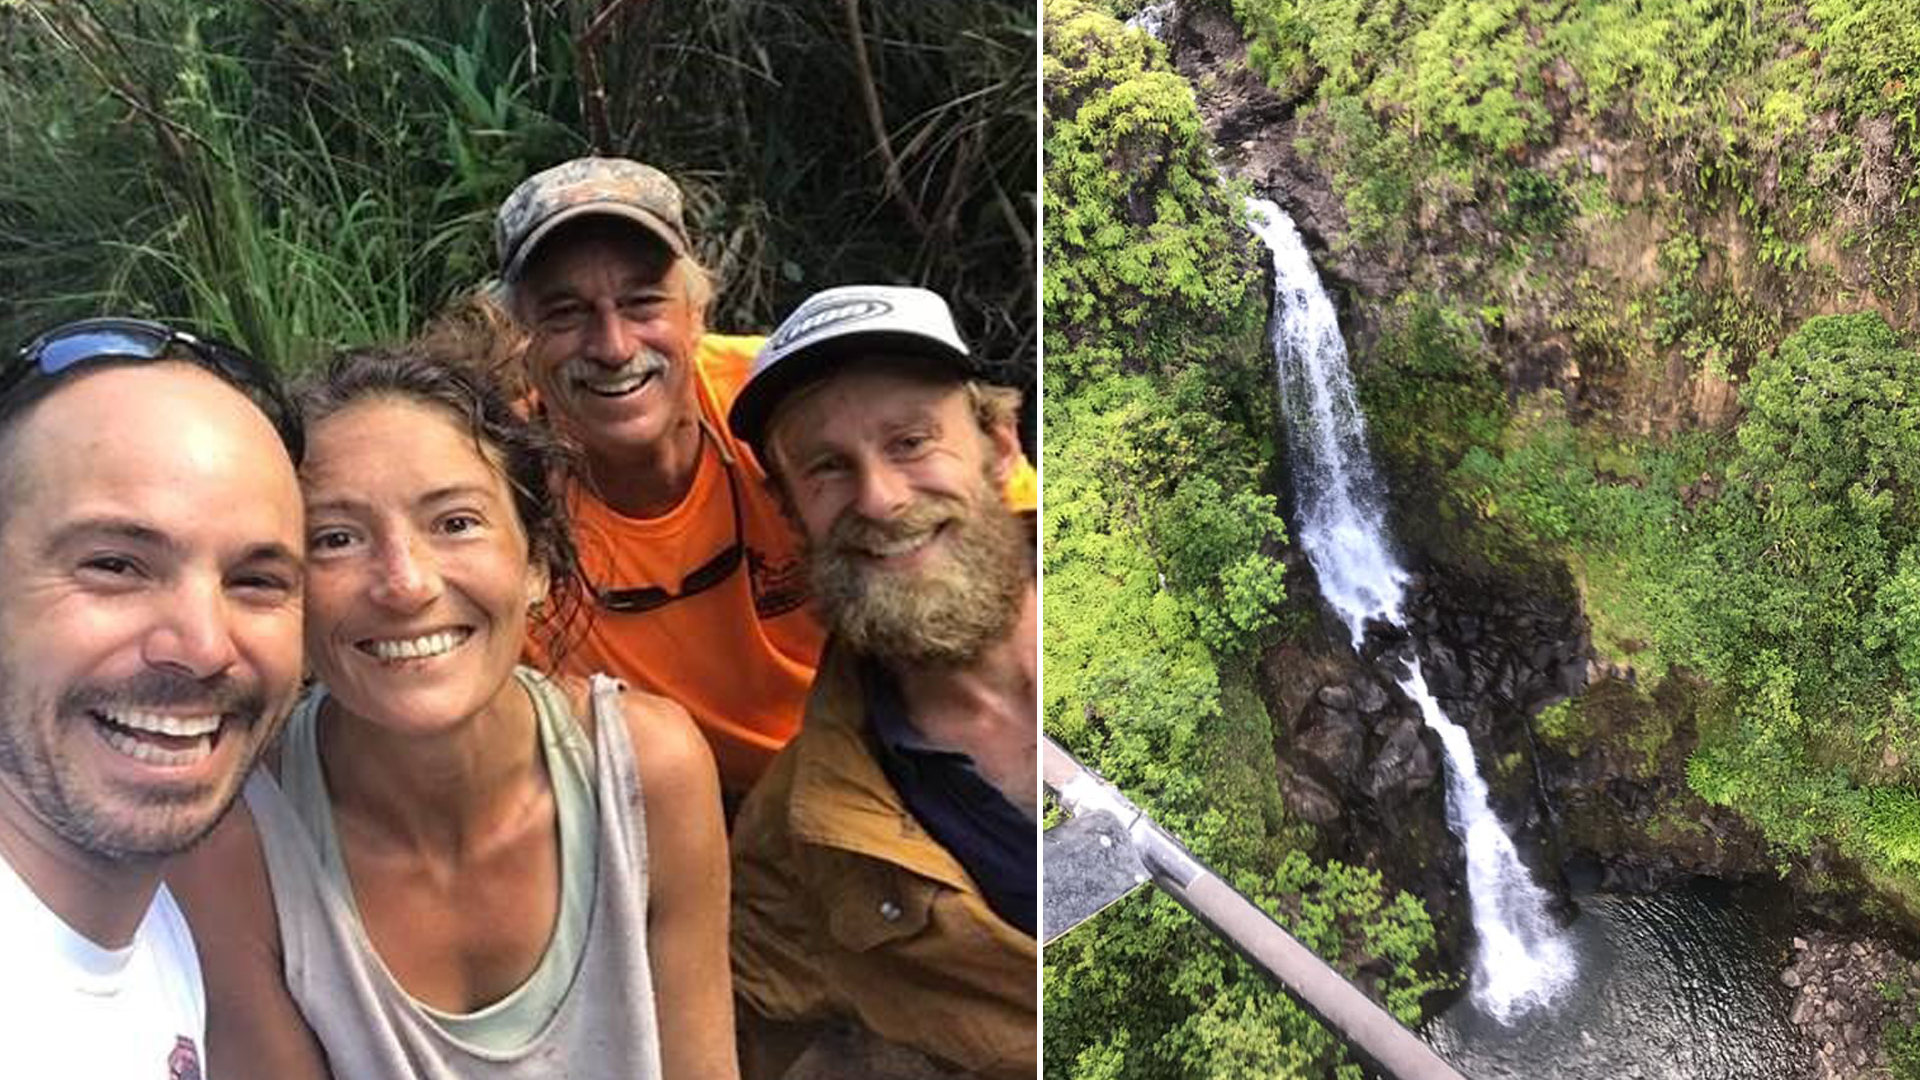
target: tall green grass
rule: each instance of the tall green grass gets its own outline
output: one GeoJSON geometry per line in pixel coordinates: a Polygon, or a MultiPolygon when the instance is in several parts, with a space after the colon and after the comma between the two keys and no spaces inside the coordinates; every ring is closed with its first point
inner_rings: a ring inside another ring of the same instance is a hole
{"type": "Polygon", "coordinates": [[[696,246],[722,282],[711,323],[729,330],[765,330],[812,289],[857,280],[923,283],[948,293],[979,351],[1030,385],[1033,360],[1034,21],[1032,4],[1016,0],[946,5],[737,0],[671,4],[592,0],[494,0],[476,5],[440,0],[268,0],[245,6],[190,0],[0,0],[0,263],[0,344],[63,318],[114,308],[189,321],[295,369],[334,347],[401,337],[491,274],[491,213],[516,182],[539,168],[589,150],[644,159],[672,173],[686,189],[696,246]]]}

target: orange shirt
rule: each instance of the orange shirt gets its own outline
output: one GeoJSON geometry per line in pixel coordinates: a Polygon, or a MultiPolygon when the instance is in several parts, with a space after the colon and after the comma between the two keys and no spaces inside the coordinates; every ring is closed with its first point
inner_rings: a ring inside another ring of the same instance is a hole
{"type": "Polygon", "coordinates": [[[684,705],[709,739],[725,789],[739,794],[749,788],[795,731],[825,636],[810,601],[799,537],[776,503],[750,450],[727,432],[726,413],[763,339],[707,334],[696,352],[700,404],[712,432],[734,461],[731,486],[739,501],[736,521],[728,468],[711,441],[706,444],[691,488],[678,506],[660,518],[627,518],[576,484],[568,495],[575,536],[588,582],[601,589],[660,587],[678,595],[685,577],[734,543],[737,531],[747,550],[739,568],[713,587],[636,614],[611,611],[591,601],[590,623],[557,666],[566,673],[605,672],[684,705]]]}

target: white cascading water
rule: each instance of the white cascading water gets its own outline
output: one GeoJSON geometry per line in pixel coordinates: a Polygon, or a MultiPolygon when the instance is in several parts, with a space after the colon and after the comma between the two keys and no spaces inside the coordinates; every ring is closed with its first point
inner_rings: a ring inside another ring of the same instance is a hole
{"type": "Polygon", "coordinates": [[[1172,10],[1172,0],[1153,0],[1146,4],[1133,16],[1127,20],[1125,25],[1142,29],[1151,36],[1159,39],[1172,10]]]}
{"type": "Polygon", "coordinates": [[[1365,622],[1378,618],[1399,626],[1402,594],[1408,578],[1386,547],[1379,488],[1366,447],[1364,420],[1359,410],[1333,305],[1321,286],[1309,254],[1288,216],[1272,201],[1248,199],[1254,229],[1271,251],[1275,277],[1275,309],[1271,332],[1295,485],[1300,539],[1319,578],[1323,595],[1348,624],[1356,650],[1363,641],[1365,622]]]}
{"type": "MultiPolygon", "coordinates": [[[[1358,407],[1335,312],[1291,218],[1270,200],[1248,199],[1252,227],[1272,253],[1275,276],[1275,308],[1271,333],[1293,473],[1299,538],[1319,578],[1323,595],[1348,625],[1356,650],[1363,643],[1366,624],[1375,618],[1404,628],[1401,606],[1408,577],[1386,545],[1381,492],[1367,449],[1364,419],[1358,407]]],[[[1417,655],[1401,685],[1442,740],[1448,777],[1449,826],[1464,844],[1472,919],[1480,941],[1472,982],[1473,1001],[1483,1011],[1505,1024],[1554,999],[1576,974],[1572,952],[1548,911],[1548,895],[1533,882],[1492,808],[1465,729],[1448,719],[1428,689],[1417,655]]]]}

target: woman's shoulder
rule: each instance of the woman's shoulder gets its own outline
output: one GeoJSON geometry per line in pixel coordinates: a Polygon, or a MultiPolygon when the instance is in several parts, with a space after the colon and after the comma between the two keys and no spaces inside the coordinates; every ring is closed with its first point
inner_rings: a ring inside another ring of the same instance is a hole
{"type": "Polygon", "coordinates": [[[717,783],[716,767],[707,743],[684,706],[666,697],[631,688],[614,680],[602,682],[597,678],[598,692],[594,697],[603,722],[619,722],[625,731],[643,792],[651,799],[655,795],[709,781],[717,783]]]}
{"type": "Polygon", "coordinates": [[[710,750],[686,709],[671,699],[630,687],[606,675],[584,676],[568,674],[533,676],[554,688],[566,704],[571,717],[591,745],[604,745],[598,729],[602,722],[621,723],[642,781],[668,778],[681,769],[713,768],[710,750]]]}
{"type": "Polygon", "coordinates": [[[239,798],[206,837],[188,851],[169,860],[165,874],[166,885],[186,913],[197,936],[209,935],[215,938],[247,937],[277,942],[277,927],[272,908],[270,881],[258,826],[247,799],[239,798]]]}

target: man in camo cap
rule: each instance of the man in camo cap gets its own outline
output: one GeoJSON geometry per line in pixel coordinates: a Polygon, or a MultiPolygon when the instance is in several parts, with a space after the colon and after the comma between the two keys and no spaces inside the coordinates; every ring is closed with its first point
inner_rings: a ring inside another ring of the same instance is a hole
{"type": "Polygon", "coordinates": [[[521,184],[498,210],[496,243],[510,310],[529,336],[525,370],[546,418],[583,449],[587,473],[570,494],[577,537],[596,608],[583,640],[557,661],[565,672],[605,671],[684,704],[708,737],[730,799],[740,798],[796,729],[825,637],[810,603],[798,536],[775,502],[751,450],[727,429],[727,415],[762,339],[710,333],[705,321],[713,286],[689,243],[679,185],[653,167],[619,158],[580,158],[538,173],[521,184]]]}

